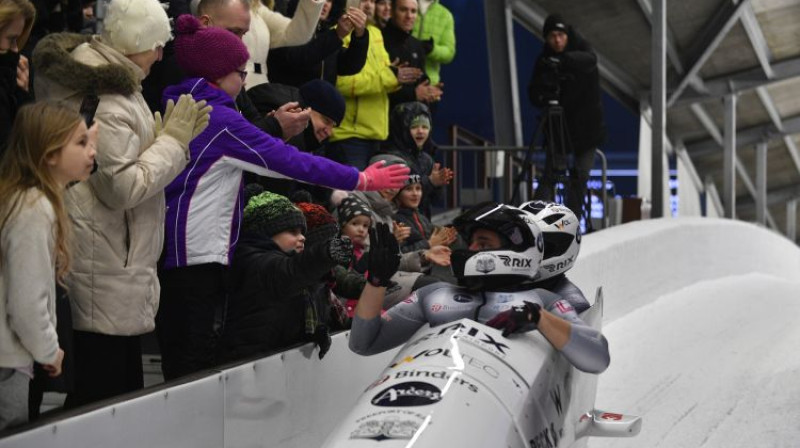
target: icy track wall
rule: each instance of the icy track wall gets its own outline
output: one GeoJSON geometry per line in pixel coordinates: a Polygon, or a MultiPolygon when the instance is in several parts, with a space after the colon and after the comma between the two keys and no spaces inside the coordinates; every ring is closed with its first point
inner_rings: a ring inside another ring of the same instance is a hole
{"type": "MultiPolygon", "coordinates": [[[[318,360],[316,350],[306,346],[229,369],[217,371],[183,384],[148,390],[135,397],[113,403],[67,419],[48,422],[29,430],[0,439],[0,448],[91,447],[135,448],[142,447],[242,447],[309,448],[319,446],[334,426],[351,408],[366,386],[374,381],[393,356],[394,351],[371,357],[359,357],[348,350],[346,333],[335,336],[331,350],[323,360],[318,360]]],[[[701,281],[756,272],[794,281],[800,271],[800,250],[786,239],[772,232],[750,224],[720,219],[686,218],[635,222],[585,236],[578,262],[568,275],[592,298],[597,287],[604,287],[605,311],[604,325],[659,297],[701,281]]]]}
{"type": "Polygon", "coordinates": [[[634,222],[604,230],[584,237],[577,263],[568,275],[590,298],[596,288],[602,287],[604,292],[604,326],[659,297],[701,281],[753,273],[758,273],[795,281],[800,273],[800,249],[785,237],[756,225],[734,220],[710,218],[669,218],[634,222]]]}

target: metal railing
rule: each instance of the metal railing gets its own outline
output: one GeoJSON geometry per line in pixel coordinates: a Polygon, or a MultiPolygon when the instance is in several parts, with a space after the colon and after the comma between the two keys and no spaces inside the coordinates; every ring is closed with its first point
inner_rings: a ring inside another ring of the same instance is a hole
{"type": "MultiPolygon", "coordinates": [[[[494,200],[500,202],[511,202],[515,188],[524,188],[520,190],[522,201],[528,200],[532,191],[532,182],[525,189],[523,185],[515,185],[517,178],[525,162],[524,157],[529,148],[517,146],[496,146],[489,140],[459,126],[453,124],[450,129],[450,145],[437,147],[445,166],[452,168],[456,175],[453,183],[447,186],[444,208],[448,210],[472,205],[483,200],[494,200]]],[[[604,212],[601,221],[601,228],[607,228],[609,224],[609,209],[607,189],[607,159],[602,150],[596,149],[596,158],[600,158],[602,187],[601,194],[604,212]]],[[[532,154],[533,159],[527,179],[534,179],[536,172],[536,162],[543,163],[544,151],[538,150],[532,154]]]]}

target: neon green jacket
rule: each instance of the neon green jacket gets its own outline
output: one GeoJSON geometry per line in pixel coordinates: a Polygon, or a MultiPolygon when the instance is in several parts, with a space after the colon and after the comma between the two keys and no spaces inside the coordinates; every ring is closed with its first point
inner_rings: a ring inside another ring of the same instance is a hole
{"type": "MultiPolygon", "coordinates": [[[[380,29],[372,25],[367,25],[367,31],[369,35],[369,47],[366,61],[364,66],[359,74],[348,76],[338,76],[336,86],[346,101],[345,117],[339,127],[335,128],[329,141],[337,141],[349,138],[356,138],[374,140],[384,140],[388,137],[389,127],[389,101],[388,94],[398,88],[397,78],[391,69],[389,56],[384,46],[383,37],[380,29]]],[[[345,46],[349,45],[350,35],[342,42],[345,46]]]]}
{"type": "Polygon", "coordinates": [[[454,21],[452,13],[444,6],[440,4],[439,0],[435,0],[430,6],[425,14],[419,13],[412,32],[413,36],[422,41],[433,38],[434,47],[432,51],[426,55],[425,71],[429,78],[432,86],[440,82],[440,65],[450,63],[454,58],[456,51],[456,41],[454,31],[454,21]]]}

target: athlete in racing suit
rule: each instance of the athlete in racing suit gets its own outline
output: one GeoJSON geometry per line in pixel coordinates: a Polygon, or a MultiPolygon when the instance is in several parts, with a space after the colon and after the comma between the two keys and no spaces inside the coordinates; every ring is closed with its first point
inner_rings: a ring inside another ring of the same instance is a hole
{"type": "Polygon", "coordinates": [[[585,324],[579,317],[570,302],[557,294],[537,287],[532,283],[542,259],[544,241],[532,214],[510,206],[485,202],[462,214],[454,223],[470,245],[467,251],[453,251],[452,261],[454,273],[459,280],[459,286],[439,282],[418,290],[403,302],[389,309],[383,317],[379,316],[386,282],[397,262],[397,244],[386,226],[371,233],[369,280],[356,310],[350,337],[350,348],[355,352],[364,355],[379,353],[404,343],[426,322],[432,327],[466,317],[493,327],[504,329],[504,335],[536,329],[577,368],[585,372],[600,373],[606,369],[610,361],[607,342],[601,333],[585,324]]]}

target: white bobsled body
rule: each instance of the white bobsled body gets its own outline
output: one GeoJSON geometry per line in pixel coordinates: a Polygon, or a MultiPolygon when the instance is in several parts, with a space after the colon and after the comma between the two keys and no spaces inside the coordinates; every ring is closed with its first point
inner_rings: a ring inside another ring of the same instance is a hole
{"type": "MultiPolygon", "coordinates": [[[[367,387],[354,408],[326,440],[325,448],[391,447],[438,448],[443,446],[474,447],[568,447],[581,437],[592,435],[635,435],[640,427],[640,418],[593,411],[597,377],[574,369],[537,331],[504,338],[500,331],[468,319],[461,320],[431,328],[425,327],[416,333],[375,381],[367,387]],[[611,428],[604,428],[606,420],[611,428]]],[[[595,305],[584,313],[583,318],[592,326],[599,326],[603,298],[599,295],[595,305]]]]}

